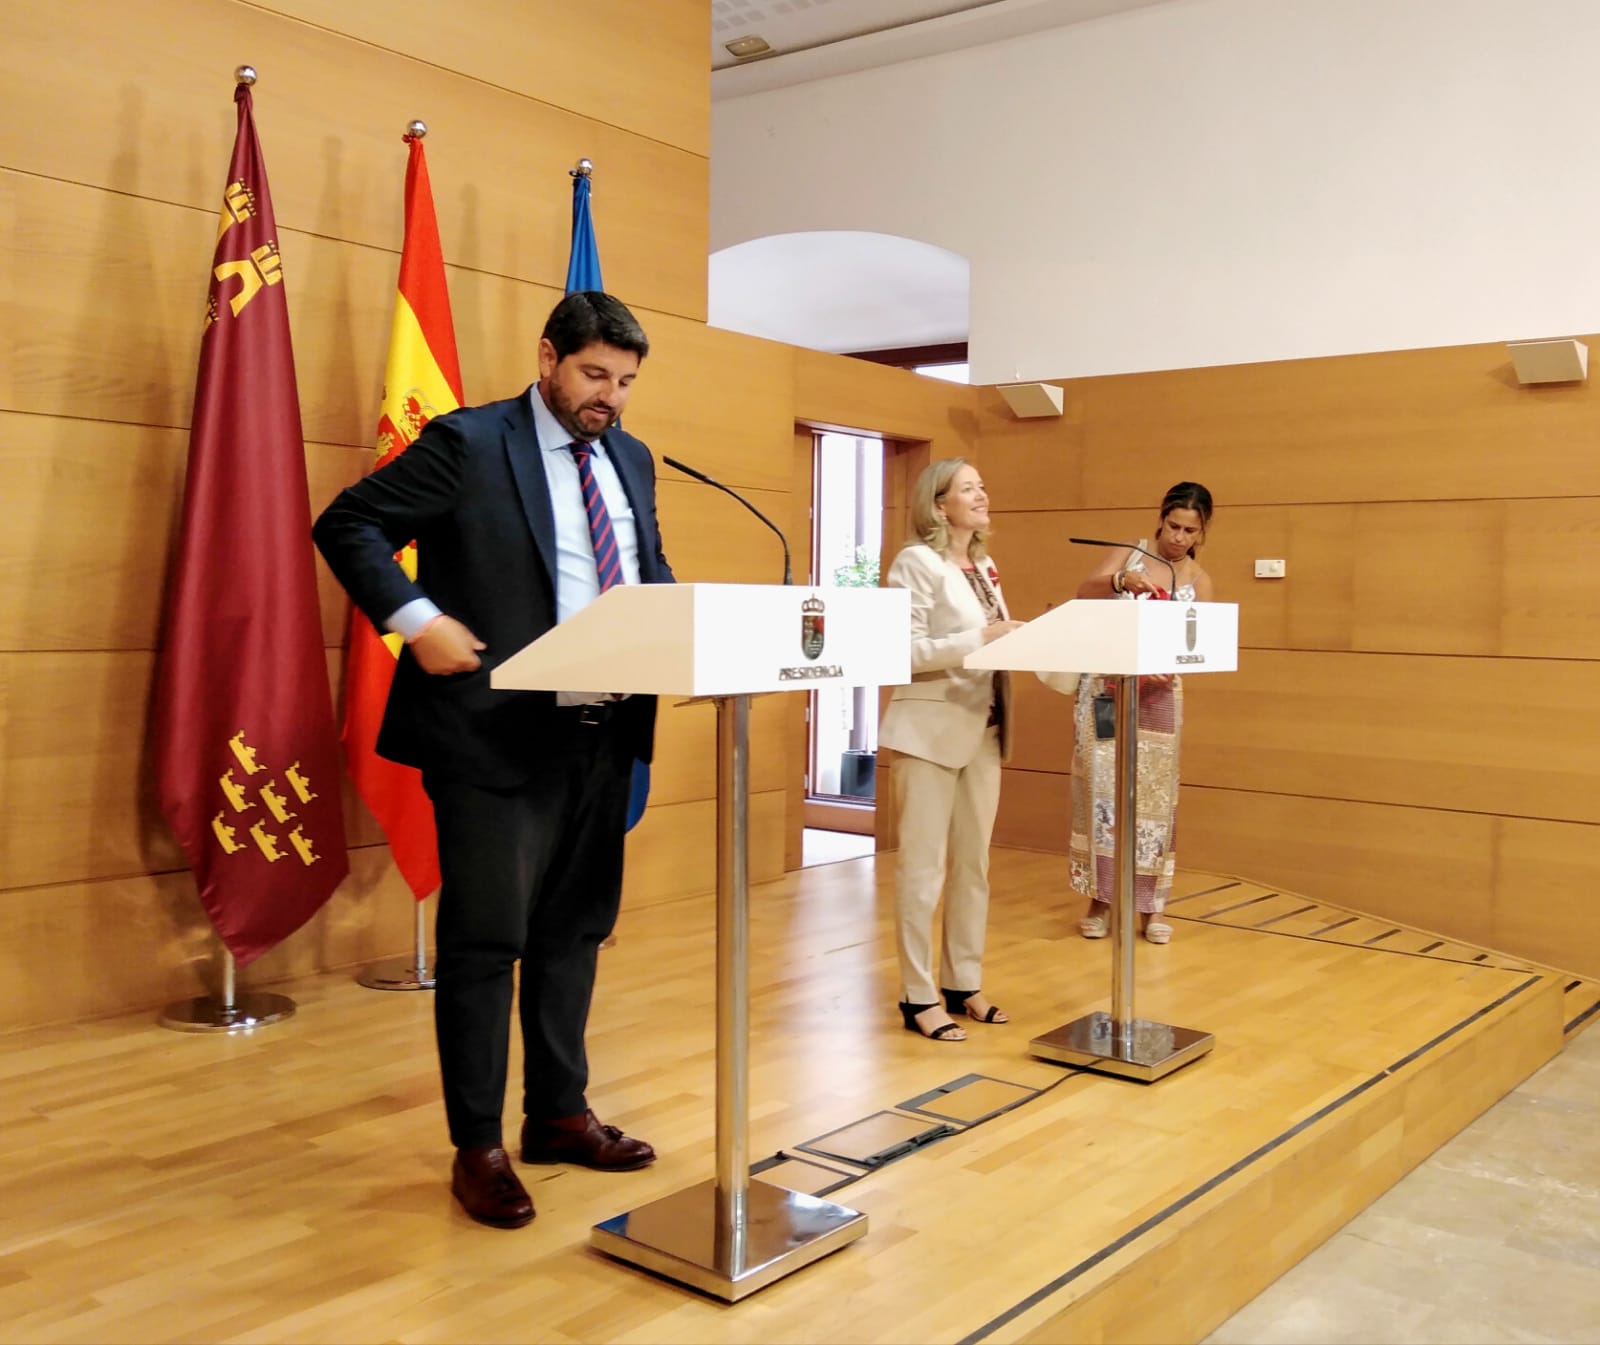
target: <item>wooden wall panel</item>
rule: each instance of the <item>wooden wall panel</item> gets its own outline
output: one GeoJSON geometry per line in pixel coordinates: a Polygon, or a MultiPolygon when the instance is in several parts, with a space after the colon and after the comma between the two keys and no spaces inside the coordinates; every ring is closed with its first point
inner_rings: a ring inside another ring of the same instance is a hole
{"type": "MultiPolygon", "coordinates": [[[[669,698],[660,698],[654,764],[652,768],[651,805],[711,799],[716,797],[717,707],[707,702],[688,704],[669,698]]],[[[789,697],[767,696],[754,698],[751,705],[749,787],[752,794],[784,790],[787,782],[784,736],[789,697]]]]}
{"type": "Polygon", "coordinates": [[[1342,904],[1480,944],[1488,943],[1493,931],[1496,819],[1486,815],[1394,807],[1369,803],[1208,788],[1184,784],[1179,807],[1179,862],[1190,867],[1248,876],[1251,881],[1342,904]]]}
{"type": "Polygon", "coordinates": [[[0,872],[9,888],[181,868],[183,862],[154,805],[149,785],[145,738],[154,660],[149,651],[90,653],[13,653],[0,656],[0,721],[6,726],[0,757],[0,795],[7,801],[0,813],[0,872]]]}
{"type": "MultiPolygon", "coordinates": [[[[778,583],[782,577],[782,549],[777,539],[754,516],[725,494],[657,467],[663,473],[659,481],[659,511],[665,551],[679,582],[778,583]]],[[[770,517],[787,507],[787,493],[747,490],[741,492],[770,517]]]]}
{"type": "MultiPolygon", "coordinates": [[[[780,514],[788,505],[794,368],[788,348],[705,329],[709,7],[700,0],[660,0],[644,18],[622,0],[575,8],[545,0],[468,0],[445,23],[411,2],[164,0],[130,11],[67,0],[53,9],[11,16],[0,74],[27,93],[27,109],[0,126],[0,261],[6,273],[0,353],[0,457],[10,521],[0,559],[16,579],[0,602],[0,927],[12,976],[32,975],[28,992],[0,1011],[0,1026],[102,1013],[193,993],[214,949],[180,858],[150,795],[145,725],[166,576],[181,496],[203,303],[223,175],[234,132],[231,69],[243,59],[261,70],[256,110],[280,228],[314,511],[368,469],[402,233],[403,124],[418,115],[431,122],[430,167],[469,402],[519,394],[534,376],[536,337],[564,279],[570,227],[570,166],[580,154],[596,160],[595,216],[607,281],[641,315],[654,347],[627,422],[631,431],[746,490],[780,514]]],[[[652,804],[629,880],[630,902],[710,887],[714,850],[711,710],[664,710],[652,804]]],[[[248,972],[250,983],[408,950],[412,910],[374,822],[346,786],[344,802],[356,873],[322,914],[248,972]]],[[[669,551],[684,579],[760,580],[776,575],[771,539],[729,499],[663,472],[660,501],[669,551]]],[[[753,733],[757,875],[780,873],[785,762],[781,705],[758,705],[753,733]]],[[[349,605],[318,562],[323,637],[337,686],[349,605]]]]}
{"type": "Polygon", "coordinates": [[[168,560],[169,523],[180,507],[188,435],[180,430],[0,412],[0,479],[4,480],[5,526],[0,531],[0,572],[26,580],[0,585],[0,650],[97,650],[153,647],[168,560]]]}
{"type": "Polygon", "coordinates": [[[1600,974],[1600,908],[1592,898],[1594,875],[1600,868],[1600,829],[1593,825],[1205,788],[1185,784],[1179,812],[1182,862],[1197,868],[1246,874],[1255,882],[1270,883],[1589,976],[1600,974]]]}
{"type": "MultiPolygon", "coordinates": [[[[629,910],[714,890],[716,885],[716,801],[703,799],[650,809],[629,836],[623,908],[624,923],[629,910]]],[[[749,802],[750,882],[754,885],[783,877],[784,793],[782,789],[751,794],[749,802]]]]}
{"type": "MultiPolygon", "coordinates": [[[[28,95],[26,111],[0,126],[0,256],[6,271],[0,356],[0,457],[11,520],[0,558],[19,579],[0,602],[0,930],[16,968],[67,968],[51,988],[0,1015],[0,1026],[95,1014],[192,993],[213,949],[180,859],[150,796],[145,725],[164,589],[180,502],[206,280],[233,123],[231,69],[242,60],[258,67],[257,114],[280,229],[313,511],[368,469],[402,233],[403,124],[417,115],[430,122],[429,158],[468,401],[520,394],[533,376],[537,335],[565,277],[572,161],[596,160],[596,222],[608,285],[638,311],[654,345],[626,421],[647,442],[743,490],[780,521],[810,506],[795,496],[794,426],[804,420],[881,429],[942,455],[976,451],[976,394],[969,389],[705,327],[710,10],[703,0],[603,1],[577,8],[545,0],[468,0],[444,22],[412,0],[160,0],[131,11],[66,0],[11,17],[0,75],[28,95]],[[133,946],[140,963],[106,977],[92,968],[133,946]]],[[[650,813],[630,840],[629,905],[709,888],[714,878],[712,712],[665,710],[650,813]]],[[[250,971],[250,982],[406,952],[411,912],[372,818],[345,787],[346,819],[358,871],[323,914],[250,971]]],[[[659,495],[668,553],[684,580],[761,581],[777,577],[776,543],[730,499],[663,470],[659,495]]],[[[753,731],[755,877],[777,876],[785,856],[797,697],[758,704],[753,731]]],[[[318,562],[322,634],[337,688],[349,605],[318,562]]]]}
{"type": "MultiPolygon", "coordinates": [[[[0,337],[0,409],[162,426],[188,426],[210,260],[216,229],[216,215],[0,169],[0,220],[9,264],[6,297],[8,320],[0,337]]],[[[291,316],[295,309],[297,276],[291,269],[287,279],[291,316]]]]}
{"type": "Polygon", "coordinates": [[[710,6],[703,0],[650,0],[649,23],[641,23],[637,0],[592,0],[578,7],[561,0],[481,0],[473,6],[471,23],[444,21],[438,7],[423,0],[264,0],[261,7],[360,38],[382,48],[425,57],[429,63],[697,154],[709,155],[709,66],[710,6]],[[600,53],[575,60],[574,52],[594,52],[598,44],[600,53]]]}
{"type": "MultiPolygon", "coordinates": [[[[488,39],[460,16],[407,30],[389,7],[385,29],[417,54],[408,56],[233,0],[161,0],[155,9],[63,0],[53,7],[23,7],[13,15],[0,56],[0,80],[28,91],[28,111],[0,123],[0,165],[196,209],[215,220],[234,133],[233,70],[243,59],[257,67],[256,116],[279,226],[398,253],[402,235],[403,129],[416,116],[430,123],[429,164],[445,259],[451,264],[558,286],[564,281],[570,237],[570,168],[580,156],[596,161],[595,222],[608,285],[630,304],[705,320],[708,159],[652,137],[443,68],[431,50],[431,34],[446,28],[488,39]],[[59,52],[68,33],[91,35],[64,58],[59,52]]],[[[502,51],[502,61],[564,65],[598,91],[628,84],[628,73],[612,65],[609,40],[605,67],[550,45],[530,22],[502,51]]],[[[665,52],[686,38],[684,0],[660,7],[665,52]]],[[[664,65],[635,86],[639,97],[680,77],[664,65]]],[[[708,107],[709,74],[702,85],[677,83],[682,100],[708,107]]],[[[651,41],[657,23],[631,23],[640,40],[651,41]]],[[[584,8],[564,23],[588,26],[595,18],[584,8]]],[[[333,26],[343,6],[316,5],[333,26]]]]}
{"type": "Polygon", "coordinates": [[[1242,654],[1238,674],[1187,678],[1183,771],[1184,782],[1225,788],[1600,824],[1600,727],[1593,710],[1595,666],[1578,661],[1384,656],[1252,650],[1242,654]]]}
{"type": "Polygon", "coordinates": [[[1070,831],[1070,774],[1008,767],[1003,771],[1000,804],[994,832],[994,844],[1000,846],[1065,853],[1070,831]]]}
{"type": "MultiPolygon", "coordinates": [[[[666,453],[736,489],[787,492],[791,489],[794,380],[789,348],[675,318],[641,314],[653,346],[644,364],[625,420],[628,429],[646,439],[658,455],[666,453]]],[[[744,510],[723,496],[720,503],[730,521],[744,510]]],[[[660,468],[661,476],[684,480],[669,468],[660,468]]],[[[719,493],[700,484],[695,488],[712,497],[719,493]]]]}
{"type": "Polygon", "coordinates": [[[1203,480],[1225,505],[1391,500],[1492,499],[1600,494],[1600,460],[1589,450],[1597,394],[1592,384],[1519,387],[1503,344],[1493,344],[1095,378],[1066,381],[1063,417],[1018,422],[991,388],[979,392],[979,430],[990,487],[1009,496],[1013,485],[1040,509],[1147,508],[1177,479],[1203,480]]]}
{"type": "MultiPolygon", "coordinates": [[[[0,409],[176,428],[189,425],[210,259],[216,231],[215,213],[0,170],[0,210],[16,265],[8,303],[17,320],[7,324],[0,373],[0,409]]],[[[398,266],[394,254],[279,229],[303,424],[308,439],[366,447],[373,437],[398,266]]],[[[481,344],[475,323],[463,323],[461,299],[472,313],[482,310],[467,276],[507,293],[538,294],[535,334],[556,292],[467,272],[454,272],[450,281],[469,392],[479,370],[467,357],[481,344]]]]}
{"type": "Polygon", "coordinates": [[[1010,768],[1020,771],[1071,774],[1074,745],[1073,721],[1077,697],[1065,695],[1048,687],[1032,673],[1016,673],[1012,677],[1015,724],[1010,768]]]}
{"type": "MultiPolygon", "coordinates": [[[[65,883],[182,868],[184,863],[155,802],[147,728],[156,655],[148,650],[49,651],[0,654],[0,796],[0,872],[8,887],[65,883]]],[[[345,778],[341,782],[348,843],[354,846],[381,843],[381,833],[345,778]]],[[[341,673],[341,650],[325,651],[330,689],[336,689],[341,673]]]]}
{"type": "MultiPolygon", "coordinates": [[[[187,871],[123,876],[99,881],[23,888],[0,893],[0,971],[10,989],[0,1000],[0,1030],[150,1008],[219,989],[216,942],[187,871]]],[[[356,966],[379,957],[409,951],[414,943],[414,903],[384,847],[353,848],[350,876],[311,923],[238,974],[242,990],[321,970],[356,966]]]]}
{"type": "MultiPolygon", "coordinates": [[[[1600,660],[1600,586],[1576,583],[1571,570],[1551,558],[1600,549],[1600,512],[1587,497],[1375,503],[1347,505],[1232,506],[1220,502],[1201,559],[1215,584],[1217,601],[1239,602],[1241,646],[1416,654],[1600,660]],[[1282,580],[1255,580],[1252,565],[1257,558],[1285,558],[1288,576],[1282,580]]],[[[1013,494],[996,496],[995,554],[1003,561],[1008,599],[1016,612],[1031,617],[1070,597],[1104,553],[1068,543],[1071,535],[1133,540],[1154,535],[1157,506],[1133,510],[1019,511],[1013,494]],[[1019,553],[1028,559],[1023,567],[1011,561],[1019,553]]]]}
{"type": "MultiPolygon", "coordinates": [[[[18,257],[13,299],[17,321],[7,325],[0,375],[0,409],[175,427],[189,424],[214,215],[0,170],[0,212],[18,257]],[[98,259],[113,246],[122,250],[115,267],[102,267],[98,259]]],[[[784,348],[712,329],[689,320],[641,309],[639,316],[653,342],[626,418],[629,431],[736,487],[789,489],[792,379],[784,348]]],[[[309,440],[366,448],[373,438],[399,262],[391,253],[280,229],[304,431],[309,440]]],[[[468,401],[479,402],[520,394],[536,376],[536,338],[560,290],[450,267],[451,298],[468,401]]]]}
{"type": "MultiPolygon", "coordinates": [[[[188,445],[187,430],[0,412],[0,470],[6,481],[7,526],[0,538],[0,565],[8,573],[29,575],[29,582],[9,585],[0,594],[0,650],[79,651],[154,649],[158,640],[162,601],[181,504],[188,445]]],[[[306,452],[310,499],[315,510],[368,469],[372,456],[367,451],[308,442],[306,452]]],[[[317,568],[324,643],[334,648],[344,643],[349,602],[319,558],[317,568]]]]}
{"type": "MultiPolygon", "coordinates": [[[[0,869],[7,886],[57,884],[184,867],[154,797],[147,728],[155,655],[147,650],[0,654],[0,798],[0,869]]],[[[680,706],[663,701],[652,785],[653,804],[713,799],[716,793],[714,712],[710,706],[680,706]]],[[[783,709],[778,697],[756,701],[751,727],[752,791],[784,789],[783,709]]],[[[379,843],[383,836],[344,780],[347,837],[352,845],[379,843]]],[[[340,650],[328,650],[330,683],[340,678],[340,650]]]]}
{"type": "Polygon", "coordinates": [[[1521,817],[1504,817],[1496,820],[1496,863],[1490,935],[1483,942],[1494,948],[1505,948],[1532,959],[1593,977],[1600,973],[1600,903],[1595,897],[1596,876],[1600,871],[1600,828],[1521,817]]]}
{"type": "MultiPolygon", "coordinates": [[[[1101,553],[1069,545],[1069,536],[1151,537],[1162,492],[1178,479],[1202,480],[1219,506],[1202,558],[1222,600],[1240,603],[1240,672],[1188,679],[1179,863],[1230,872],[1579,971],[1600,966],[1600,930],[1581,897],[1600,875],[1593,670],[1600,657],[1600,592],[1573,563],[1600,544],[1600,462],[1593,453],[1596,394],[1589,384],[1521,388],[1500,344],[1068,381],[1061,419],[1017,422],[993,390],[978,391],[980,454],[997,513],[995,540],[1013,610],[1028,618],[1071,596],[1101,553]],[[1255,558],[1286,559],[1284,581],[1255,580],[1255,558]]],[[[1054,850],[1064,846],[1064,824],[1045,800],[1064,806],[1069,786],[1070,707],[1020,684],[1021,748],[1006,781],[997,839],[1054,850]]]]}
{"type": "Polygon", "coordinates": [[[797,349],[793,353],[795,377],[795,419],[824,428],[871,431],[893,439],[930,442],[933,458],[976,455],[978,444],[977,390],[871,362],[797,349]]]}

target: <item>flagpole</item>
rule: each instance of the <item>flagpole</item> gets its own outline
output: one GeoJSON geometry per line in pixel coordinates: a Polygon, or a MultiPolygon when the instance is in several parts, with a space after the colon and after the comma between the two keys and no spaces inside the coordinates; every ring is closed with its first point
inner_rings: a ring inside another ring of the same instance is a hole
{"type": "MultiPolygon", "coordinates": [[[[574,167],[569,172],[569,176],[575,179],[586,179],[592,184],[594,169],[593,161],[585,156],[577,160],[574,167]]],[[[614,930],[605,936],[600,945],[602,950],[617,946],[618,936],[614,930]]],[[[597,269],[594,275],[585,279],[583,288],[601,288],[597,269]]],[[[572,279],[572,263],[569,256],[569,293],[572,287],[570,283],[572,279]]],[[[574,238],[574,251],[578,243],[574,238]]]]}
{"type": "Polygon", "coordinates": [[[394,991],[411,991],[435,988],[435,974],[428,961],[425,901],[414,899],[415,915],[415,942],[412,960],[396,959],[371,965],[363,970],[356,979],[363,987],[394,991]]]}
{"type": "Polygon", "coordinates": [[[169,1005],[162,1011],[158,1021],[161,1026],[180,1032],[241,1034],[288,1019],[294,1015],[297,1006],[291,998],[274,993],[248,991],[238,995],[236,988],[236,962],[231,952],[221,947],[221,994],[201,996],[169,1005]]]}
{"type": "Polygon", "coordinates": [[[218,944],[220,991],[170,1005],[158,1016],[161,1026],[185,1032],[240,1034],[287,1019],[295,1013],[295,1001],[277,993],[238,992],[234,948],[251,960],[303,926],[349,872],[335,763],[337,756],[308,530],[311,514],[304,473],[304,447],[274,216],[252,110],[256,69],[243,64],[234,70],[237,127],[212,254],[172,596],[163,629],[151,734],[160,807],[184,852],[218,944]],[[229,616],[247,602],[255,618],[219,636],[217,589],[195,579],[227,563],[229,616]],[[247,557],[211,546],[236,534],[244,518],[261,529],[247,557]]]}
{"type": "MultiPolygon", "coordinates": [[[[406,184],[405,239],[402,249],[400,284],[402,296],[413,304],[418,296],[407,293],[408,262],[416,259],[414,229],[432,239],[438,271],[425,277],[437,280],[444,319],[442,332],[449,352],[444,366],[433,371],[449,388],[451,401],[441,409],[451,410],[462,394],[444,284],[442,254],[437,254],[436,224],[421,143],[428,136],[428,123],[417,117],[407,122],[402,139],[412,151],[406,184]]],[[[364,987],[390,991],[433,990],[437,980],[428,960],[428,935],[424,899],[416,890],[426,884],[414,867],[396,857],[396,864],[411,890],[414,909],[414,947],[410,959],[393,959],[364,968],[355,979],[364,987]]],[[[370,761],[377,748],[374,740],[367,739],[358,751],[352,748],[352,720],[347,699],[345,737],[350,773],[359,793],[366,800],[395,848],[394,837],[412,829],[396,817],[396,799],[391,796],[381,804],[366,792],[356,760],[370,761]]],[[[396,387],[407,387],[418,374],[414,366],[398,374],[393,366],[396,348],[392,337],[390,359],[385,376],[385,402],[380,417],[380,448],[386,435],[394,435],[397,454],[417,432],[417,425],[409,425],[401,435],[402,418],[389,400],[396,387]]],[[[413,799],[428,808],[418,776],[409,785],[413,799]]],[[[429,360],[446,354],[444,349],[428,349],[429,360]]],[[[359,613],[352,613],[353,624],[363,621],[359,613]]],[[[347,678],[357,657],[352,653],[347,678]]],[[[433,882],[437,882],[437,869],[434,865],[433,882]]],[[[428,832],[430,842],[433,834],[430,822],[428,832]]],[[[417,263],[426,271],[427,262],[417,263]]],[[[389,684],[384,678],[385,696],[389,684]]]]}

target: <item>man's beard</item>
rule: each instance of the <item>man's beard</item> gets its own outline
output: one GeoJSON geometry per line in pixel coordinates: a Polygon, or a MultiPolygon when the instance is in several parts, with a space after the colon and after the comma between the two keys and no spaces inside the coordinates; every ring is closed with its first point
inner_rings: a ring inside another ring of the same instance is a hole
{"type": "Polygon", "coordinates": [[[553,388],[551,410],[564,429],[578,440],[590,441],[600,437],[616,423],[618,413],[606,407],[604,403],[586,402],[575,406],[568,401],[559,390],[553,388]],[[605,417],[604,422],[592,429],[582,418],[582,414],[586,409],[601,412],[605,417]]]}

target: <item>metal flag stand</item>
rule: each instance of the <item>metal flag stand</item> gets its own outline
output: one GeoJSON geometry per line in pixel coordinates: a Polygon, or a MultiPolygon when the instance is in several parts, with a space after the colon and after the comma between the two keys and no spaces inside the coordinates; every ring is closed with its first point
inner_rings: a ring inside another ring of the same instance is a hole
{"type": "Polygon", "coordinates": [[[716,1176],[593,1226],[592,1247],[733,1303],[857,1239],[867,1231],[867,1215],[827,1200],[750,1179],[748,1150],[749,942],[748,895],[748,731],[751,695],[741,694],[714,698],[718,713],[716,1109],[716,1176]]]}
{"type": "Polygon", "coordinates": [[[1037,1056],[1143,1082],[1152,1082],[1205,1055],[1215,1046],[1212,1033],[1138,1019],[1134,1011],[1136,921],[1134,836],[1137,801],[1137,725],[1138,679],[1135,675],[1108,678],[1115,695],[1116,795],[1115,842],[1116,867],[1115,900],[1111,911],[1112,977],[1112,1012],[1093,1012],[1030,1041],[1030,1051],[1037,1056]]]}
{"type": "Polygon", "coordinates": [[[415,945],[411,961],[395,959],[374,964],[364,969],[356,978],[359,984],[369,988],[393,991],[414,991],[435,988],[435,974],[428,961],[425,910],[425,901],[414,899],[415,913],[415,945]]]}
{"type": "Polygon", "coordinates": [[[158,1019],[160,1026],[182,1032],[241,1034],[288,1019],[297,1011],[294,1001],[287,996],[264,992],[236,993],[236,962],[231,953],[225,948],[221,949],[222,966],[222,991],[220,996],[203,996],[168,1005],[158,1019]]]}

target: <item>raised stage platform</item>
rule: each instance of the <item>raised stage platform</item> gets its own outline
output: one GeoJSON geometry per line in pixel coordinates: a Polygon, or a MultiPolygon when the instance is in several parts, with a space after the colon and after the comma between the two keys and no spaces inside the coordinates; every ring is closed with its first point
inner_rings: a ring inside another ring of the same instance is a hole
{"type": "Polygon", "coordinates": [[[1226,877],[1187,872],[1173,897],[1174,942],[1138,948],[1139,1015],[1213,1031],[1214,1052],[1152,1086],[1092,1075],[1029,1057],[1029,1039],[1108,1001],[1110,948],[1078,939],[1062,856],[997,851],[986,992],[1013,1015],[1005,1027],[972,1025],[965,1044],[936,1044],[901,1029],[896,1011],[889,866],[864,859],[808,870],[753,893],[751,1153],[768,1156],[759,1178],[822,1193],[868,1214],[868,1234],[845,1249],[733,1306],[705,1298],[589,1249],[591,1224],[709,1177],[713,1168],[713,898],[706,896],[628,911],[603,965],[590,1041],[596,1111],[655,1144],[663,1158],[641,1174],[605,1175],[564,1167],[523,1169],[539,1213],[532,1227],[507,1233],[475,1226],[451,1202],[428,995],[372,992],[339,975],[292,983],[298,1015],[249,1039],[185,1036],[158,1029],[153,1014],[0,1038],[0,1338],[13,1341],[406,1341],[687,1342],[1196,1341],[1552,1055],[1600,1010],[1600,986],[1226,877]]]}

